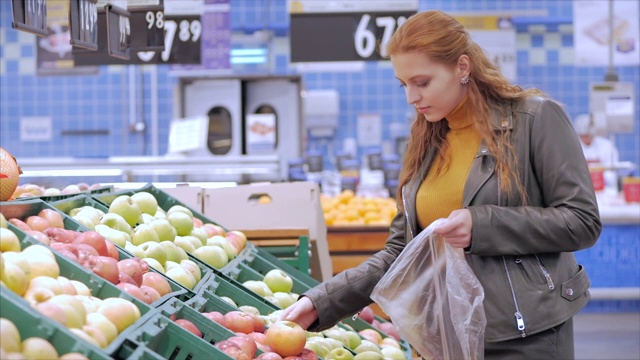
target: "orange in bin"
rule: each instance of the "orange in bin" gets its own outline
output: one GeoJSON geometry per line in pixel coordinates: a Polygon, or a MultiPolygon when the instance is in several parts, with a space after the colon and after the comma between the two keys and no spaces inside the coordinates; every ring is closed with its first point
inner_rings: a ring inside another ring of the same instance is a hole
{"type": "Polygon", "coordinates": [[[623,180],[623,192],[626,203],[640,203],[640,177],[625,177],[623,180]]]}

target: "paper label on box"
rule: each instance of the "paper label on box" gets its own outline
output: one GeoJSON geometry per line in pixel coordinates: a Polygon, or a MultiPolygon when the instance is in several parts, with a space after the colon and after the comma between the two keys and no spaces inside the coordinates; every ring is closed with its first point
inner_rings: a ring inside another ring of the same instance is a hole
{"type": "Polygon", "coordinates": [[[263,154],[275,151],[276,143],[276,119],[275,114],[251,114],[246,116],[246,145],[247,153],[254,154],[260,153],[263,154]]]}

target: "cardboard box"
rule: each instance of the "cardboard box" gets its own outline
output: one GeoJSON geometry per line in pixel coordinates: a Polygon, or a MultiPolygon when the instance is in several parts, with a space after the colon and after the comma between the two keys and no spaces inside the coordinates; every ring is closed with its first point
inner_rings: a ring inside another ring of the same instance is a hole
{"type": "Polygon", "coordinates": [[[295,228],[308,228],[312,255],[310,260],[311,276],[320,281],[328,279],[333,275],[332,266],[327,243],[327,229],[320,203],[320,190],[318,184],[313,182],[293,182],[289,183],[264,183],[212,189],[204,189],[204,208],[203,212],[205,216],[229,228],[252,230],[295,228]]]}

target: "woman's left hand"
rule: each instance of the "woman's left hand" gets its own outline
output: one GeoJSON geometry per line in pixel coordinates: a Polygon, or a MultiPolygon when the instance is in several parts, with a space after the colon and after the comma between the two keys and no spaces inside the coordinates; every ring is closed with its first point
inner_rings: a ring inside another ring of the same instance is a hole
{"type": "Polygon", "coordinates": [[[453,210],[445,223],[434,229],[434,233],[441,236],[448,243],[455,248],[465,248],[470,246],[471,242],[472,218],[469,210],[465,209],[453,210]]]}

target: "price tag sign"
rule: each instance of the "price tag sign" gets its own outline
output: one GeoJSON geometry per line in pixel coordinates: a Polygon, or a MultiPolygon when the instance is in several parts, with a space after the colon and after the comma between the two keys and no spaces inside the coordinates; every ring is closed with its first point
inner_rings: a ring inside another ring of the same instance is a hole
{"type": "Polygon", "coordinates": [[[291,62],[346,61],[364,61],[379,60],[387,58],[386,45],[394,32],[407,18],[415,13],[417,9],[417,1],[375,2],[349,1],[339,2],[315,2],[310,1],[290,1],[290,36],[291,62]]]}
{"type": "Polygon", "coordinates": [[[109,55],[116,58],[129,61],[130,57],[129,53],[131,33],[130,14],[128,11],[112,5],[105,5],[107,37],[107,50],[109,55]]]}
{"type": "Polygon", "coordinates": [[[131,14],[131,30],[132,34],[130,48],[132,52],[147,51],[163,51],[165,47],[165,42],[164,27],[165,21],[164,6],[159,5],[155,6],[128,7],[131,14]]]}
{"type": "Polygon", "coordinates": [[[13,28],[31,33],[40,36],[48,36],[47,25],[47,13],[46,0],[12,0],[12,13],[13,17],[12,26],[13,28]]]}
{"type": "Polygon", "coordinates": [[[98,17],[97,0],[78,0],[70,2],[70,8],[69,20],[71,40],[70,41],[73,46],[96,51],[98,48],[98,17]]]}

